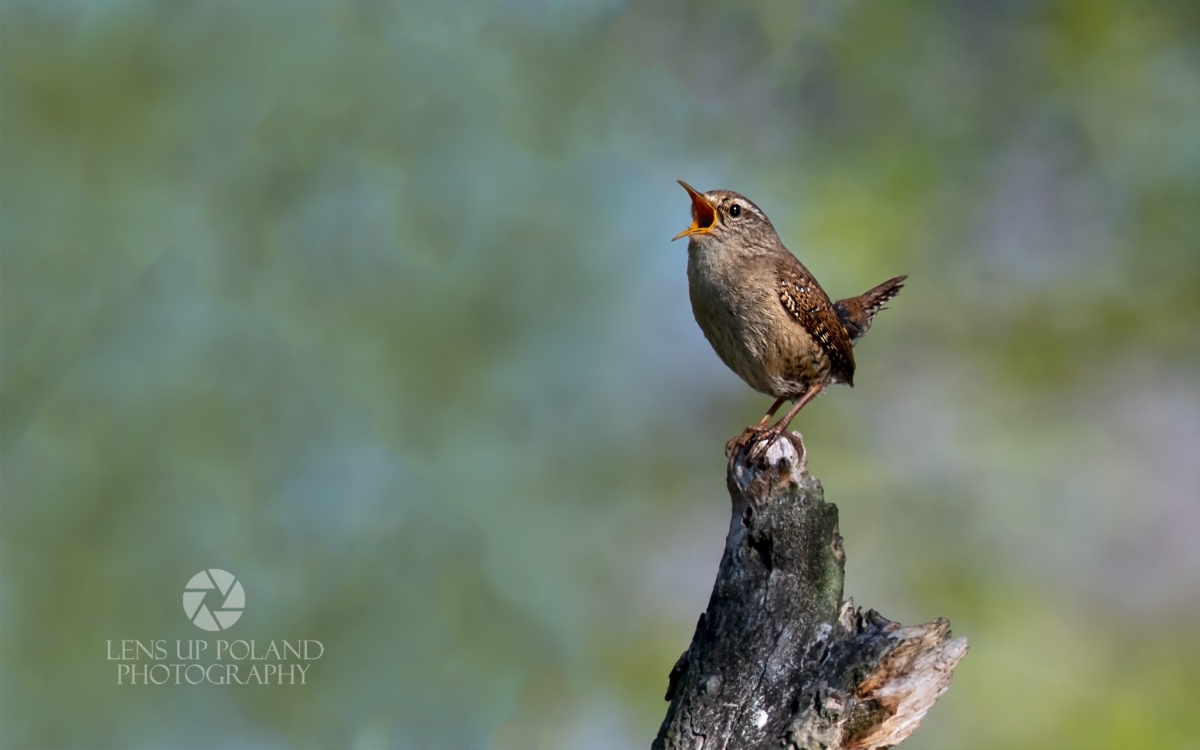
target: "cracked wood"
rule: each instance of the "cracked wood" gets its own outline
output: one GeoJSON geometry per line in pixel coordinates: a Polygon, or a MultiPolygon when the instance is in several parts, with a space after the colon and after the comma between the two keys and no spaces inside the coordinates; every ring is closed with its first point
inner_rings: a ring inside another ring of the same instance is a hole
{"type": "Polygon", "coordinates": [[[777,440],[759,463],[747,458],[748,445],[738,450],[730,460],[727,482],[733,505],[724,554],[707,609],[700,617],[690,646],[679,659],[668,678],[668,711],[653,746],[657,750],[772,748],[846,750],[893,747],[908,736],[950,684],[953,668],[968,650],[965,638],[952,639],[946,619],[908,628],[843,600],[844,556],[836,506],[824,502],[821,484],[807,473],[803,458],[788,440],[777,440]]]}

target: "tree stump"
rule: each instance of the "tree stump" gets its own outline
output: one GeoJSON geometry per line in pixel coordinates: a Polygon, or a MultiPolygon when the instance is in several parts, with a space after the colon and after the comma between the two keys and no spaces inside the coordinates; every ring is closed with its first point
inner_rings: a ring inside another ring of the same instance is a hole
{"type": "Polygon", "coordinates": [[[819,481],[807,473],[804,452],[780,438],[757,460],[748,457],[749,445],[736,449],[729,463],[727,482],[732,501],[732,515],[724,553],[706,612],[701,615],[691,645],[671,670],[666,698],[671,703],[653,746],[653,750],[736,750],[760,748],[843,750],[893,747],[913,732],[934,702],[949,688],[953,668],[967,653],[966,638],[951,639],[947,619],[907,628],[843,600],[844,556],[836,506],[825,502],[819,481]]]}

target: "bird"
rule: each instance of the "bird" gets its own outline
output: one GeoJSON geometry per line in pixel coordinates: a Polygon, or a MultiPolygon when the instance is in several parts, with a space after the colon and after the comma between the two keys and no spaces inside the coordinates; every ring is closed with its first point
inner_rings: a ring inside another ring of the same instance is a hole
{"type": "Polygon", "coordinates": [[[841,383],[853,386],[855,367],[853,345],[868,332],[876,315],[902,288],[907,275],[896,276],[858,296],[833,302],[812,274],[783,243],[765,213],[746,197],[729,190],[698,191],[679,179],[691,199],[692,225],[672,239],[689,238],[687,268],[689,295],[695,320],[721,360],[752,388],[776,399],[759,423],[751,426],[725,446],[729,453],[751,440],[757,440],[749,455],[761,455],[778,436],[786,434],[803,456],[804,448],[798,437],[785,431],[801,409],[830,385],[841,383]],[[767,426],[784,403],[795,402],[786,415],[773,425],[767,426]]]}

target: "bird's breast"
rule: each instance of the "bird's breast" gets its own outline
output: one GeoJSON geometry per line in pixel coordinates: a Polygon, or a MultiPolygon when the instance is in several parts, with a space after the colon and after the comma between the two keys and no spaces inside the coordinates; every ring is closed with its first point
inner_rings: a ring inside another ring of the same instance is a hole
{"type": "Polygon", "coordinates": [[[722,361],[754,389],[778,397],[794,397],[805,392],[807,377],[797,378],[792,376],[819,370],[821,364],[805,354],[814,350],[807,332],[788,317],[777,297],[776,284],[768,266],[751,262],[739,262],[712,256],[703,252],[689,251],[688,273],[689,291],[695,318],[702,331],[722,361]]]}

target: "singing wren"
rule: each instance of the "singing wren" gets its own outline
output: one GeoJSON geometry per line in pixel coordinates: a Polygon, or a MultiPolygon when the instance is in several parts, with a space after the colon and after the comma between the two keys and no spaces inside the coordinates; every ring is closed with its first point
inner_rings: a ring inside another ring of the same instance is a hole
{"type": "MultiPolygon", "coordinates": [[[[776,399],[762,420],[727,445],[728,449],[755,436],[761,437],[761,451],[783,433],[799,411],[830,384],[845,383],[852,386],[855,367],[852,345],[868,331],[876,314],[900,291],[907,276],[895,277],[858,296],[832,302],[807,268],[784,246],[767,216],[753,203],[735,191],[719,190],[701,193],[680,180],[692,201],[692,225],[674,238],[689,237],[687,270],[690,297],[695,319],[720,359],[752,388],[776,399]],[[786,400],[795,402],[789,412],[773,426],[766,426],[786,400]]],[[[796,445],[803,455],[803,444],[796,445]]]]}

